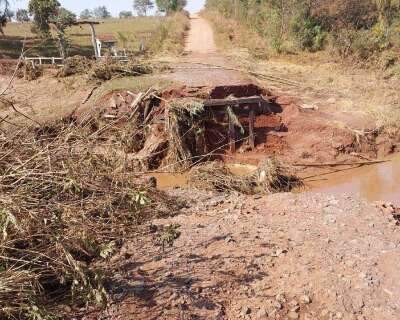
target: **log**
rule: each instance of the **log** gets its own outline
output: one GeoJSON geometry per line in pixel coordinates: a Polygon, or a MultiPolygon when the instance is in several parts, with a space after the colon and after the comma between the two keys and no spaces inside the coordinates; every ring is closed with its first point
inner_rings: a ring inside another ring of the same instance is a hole
{"type": "Polygon", "coordinates": [[[236,137],[234,120],[232,118],[228,112],[229,129],[228,130],[229,144],[231,154],[236,152],[236,137]]]}
{"type": "Polygon", "coordinates": [[[249,143],[252,150],[256,149],[255,148],[255,135],[254,131],[255,121],[255,114],[254,110],[251,110],[249,116],[249,143]]]}
{"type": "Polygon", "coordinates": [[[292,164],[292,166],[313,167],[326,167],[345,166],[357,166],[370,165],[388,162],[392,161],[390,160],[378,160],[374,161],[355,162],[345,163],[316,163],[308,164],[296,163],[292,164]]]}

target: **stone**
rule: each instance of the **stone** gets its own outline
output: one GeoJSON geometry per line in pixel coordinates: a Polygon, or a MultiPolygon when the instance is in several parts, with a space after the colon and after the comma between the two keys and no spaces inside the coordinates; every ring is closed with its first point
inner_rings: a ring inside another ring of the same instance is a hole
{"type": "Polygon", "coordinates": [[[133,292],[138,295],[142,294],[145,290],[145,285],[144,281],[140,280],[138,281],[136,281],[133,285],[133,292]]]}
{"type": "Polygon", "coordinates": [[[286,301],[285,295],[283,293],[279,293],[281,294],[276,295],[275,299],[277,299],[275,300],[281,303],[285,303],[286,301]]]}
{"type": "Polygon", "coordinates": [[[330,224],[334,224],[336,223],[336,219],[335,216],[334,216],[331,214],[327,214],[324,218],[324,224],[328,225],[330,224]]]}
{"type": "Polygon", "coordinates": [[[301,303],[306,304],[310,304],[311,302],[311,298],[307,295],[302,295],[300,298],[301,303]]]}
{"type": "Polygon", "coordinates": [[[328,318],[330,314],[330,311],[326,309],[323,309],[320,314],[320,316],[321,320],[324,320],[328,318]]]}
{"type": "Polygon", "coordinates": [[[247,306],[243,306],[241,309],[241,313],[240,311],[241,316],[245,316],[251,313],[251,309],[247,306]]]}
{"type": "Polygon", "coordinates": [[[288,319],[292,320],[296,320],[299,319],[299,314],[297,312],[291,311],[288,313],[288,319]]]}
{"type": "Polygon", "coordinates": [[[294,307],[298,306],[298,302],[295,300],[293,300],[289,302],[289,305],[290,307],[294,307]]]}
{"type": "Polygon", "coordinates": [[[268,316],[268,314],[265,308],[260,308],[257,313],[256,315],[256,319],[266,319],[268,316]]]}
{"type": "Polygon", "coordinates": [[[280,310],[284,307],[282,305],[279,301],[275,301],[273,305],[274,306],[276,310],[280,310]]]}

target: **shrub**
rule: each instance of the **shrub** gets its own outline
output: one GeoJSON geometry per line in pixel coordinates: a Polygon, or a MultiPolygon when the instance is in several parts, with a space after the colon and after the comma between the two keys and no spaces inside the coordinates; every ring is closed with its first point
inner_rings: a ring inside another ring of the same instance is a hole
{"type": "Polygon", "coordinates": [[[291,25],[291,30],[294,36],[298,43],[299,47],[303,50],[317,51],[323,49],[325,38],[326,40],[326,33],[322,29],[322,27],[318,24],[316,20],[311,17],[306,13],[301,13],[293,18],[291,25]]]}

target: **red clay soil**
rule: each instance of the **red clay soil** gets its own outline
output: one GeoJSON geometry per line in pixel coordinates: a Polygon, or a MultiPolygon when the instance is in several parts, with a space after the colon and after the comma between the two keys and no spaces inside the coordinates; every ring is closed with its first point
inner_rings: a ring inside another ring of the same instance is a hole
{"type": "MultiPolygon", "coordinates": [[[[255,150],[251,150],[247,142],[247,132],[242,138],[238,136],[237,153],[229,154],[224,158],[229,162],[243,162],[251,164],[257,164],[267,156],[275,156],[289,163],[297,162],[308,163],[340,161],[354,159],[354,154],[360,154],[365,157],[376,158],[380,150],[376,143],[377,136],[372,132],[364,137],[357,137],[353,131],[316,110],[303,110],[293,97],[275,96],[267,90],[253,84],[236,86],[206,87],[189,87],[185,86],[171,88],[158,94],[162,97],[159,110],[163,110],[164,101],[169,101],[181,98],[194,98],[198,99],[240,97],[259,95],[263,95],[264,99],[271,102],[270,108],[272,112],[257,116],[255,124],[256,146],[255,150]]],[[[97,101],[93,110],[102,115],[117,117],[131,112],[130,105],[135,97],[125,91],[115,91],[104,96],[97,101]]],[[[220,119],[206,122],[206,134],[207,152],[214,150],[220,155],[228,152],[228,142],[226,120],[220,119]]],[[[240,115],[239,119],[246,131],[248,127],[248,118],[240,115]]],[[[76,112],[78,118],[87,111],[87,105],[76,112]]],[[[394,150],[393,142],[390,147],[386,146],[386,154],[394,150]]],[[[391,142],[385,141],[386,144],[391,142]]]]}
{"type": "Polygon", "coordinates": [[[264,319],[301,320],[399,320],[400,277],[398,272],[400,235],[398,223],[392,209],[376,207],[345,195],[336,197],[316,194],[278,194],[263,198],[233,195],[216,197],[196,191],[192,193],[191,206],[185,213],[169,219],[155,221],[143,234],[125,245],[121,253],[109,261],[118,268],[108,291],[115,302],[99,313],[86,314],[85,320],[103,319],[116,320],[174,320],[182,319],[227,320],[260,320],[264,319]],[[180,224],[181,235],[172,248],[166,248],[165,252],[153,244],[162,225],[180,224]]]}

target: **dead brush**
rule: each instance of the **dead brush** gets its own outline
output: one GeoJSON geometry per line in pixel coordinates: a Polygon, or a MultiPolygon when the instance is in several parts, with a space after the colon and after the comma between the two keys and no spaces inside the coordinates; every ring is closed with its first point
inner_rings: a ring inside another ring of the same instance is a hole
{"type": "Polygon", "coordinates": [[[243,176],[238,176],[231,173],[227,167],[223,163],[213,162],[206,163],[193,167],[189,175],[189,183],[191,187],[212,191],[229,192],[238,192],[246,194],[267,193],[287,192],[292,190],[293,188],[302,186],[303,184],[301,180],[293,174],[291,168],[279,162],[275,159],[268,158],[258,167],[257,172],[243,176]]]}
{"type": "Polygon", "coordinates": [[[166,125],[166,129],[168,136],[168,141],[169,145],[167,155],[164,161],[170,169],[175,171],[188,169],[193,162],[193,160],[196,154],[196,135],[200,134],[205,130],[202,130],[202,120],[200,116],[204,111],[204,107],[202,103],[198,101],[190,99],[183,99],[173,102],[169,105],[168,116],[168,121],[166,125]]]}
{"type": "Polygon", "coordinates": [[[149,189],[138,183],[134,172],[127,170],[124,156],[116,152],[120,147],[120,143],[107,139],[107,130],[118,130],[114,127],[105,127],[87,120],[82,126],[69,121],[60,121],[40,128],[23,128],[8,134],[0,143],[0,319],[29,319],[38,314],[53,313],[61,316],[63,311],[58,308],[59,303],[81,307],[90,302],[104,304],[108,296],[103,286],[103,279],[112,271],[112,265],[106,261],[124,241],[137,235],[138,225],[154,217],[166,216],[180,209],[177,203],[158,191],[149,189]],[[105,140],[108,146],[104,149],[105,140]]]}
{"type": "Polygon", "coordinates": [[[123,63],[115,60],[111,57],[108,57],[93,64],[92,68],[88,72],[88,76],[90,80],[104,80],[102,81],[110,80],[117,76],[139,76],[153,73],[155,67],[148,63],[137,61],[131,58],[127,63],[123,63]]]}

